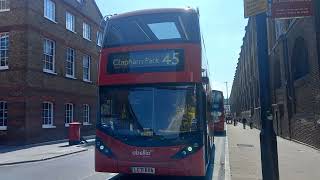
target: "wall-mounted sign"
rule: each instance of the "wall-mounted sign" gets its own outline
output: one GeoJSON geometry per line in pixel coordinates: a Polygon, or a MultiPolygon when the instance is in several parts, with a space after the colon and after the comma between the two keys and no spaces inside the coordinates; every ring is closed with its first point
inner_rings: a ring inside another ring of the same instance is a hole
{"type": "Polygon", "coordinates": [[[284,19],[295,18],[312,16],[313,14],[313,5],[312,0],[274,0],[272,6],[272,17],[275,18],[280,18],[284,19]]]}
{"type": "Polygon", "coordinates": [[[253,16],[255,16],[259,14],[267,11],[268,7],[268,1],[266,0],[244,0],[244,17],[247,18],[253,16]]]}
{"type": "Polygon", "coordinates": [[[107,70],[109,74],[132,73],[156,72],[167,72],[182,71],[184,68],[184,51],[181,49],[169,49],[167,50],[156,50],[140,51],[136,51],[120,53],[114,53],[109,55],[108,60],[107,70]]]}

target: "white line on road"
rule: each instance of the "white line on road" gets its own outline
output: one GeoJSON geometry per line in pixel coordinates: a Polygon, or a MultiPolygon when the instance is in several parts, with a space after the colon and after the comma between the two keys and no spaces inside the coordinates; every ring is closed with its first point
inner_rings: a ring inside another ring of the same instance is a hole
{"type": "Polygon", "coordinates": [[[108,178],[105,180],[108,180],[120,174],[116,173],[108,173],[108,178]]]}
{"type": "Polygon", "coordinates": [[[231,173],[229,161],[229,154],[228,139],[227,132],[228,130],[226,125],[226,131],[225,146],[225,180],[231,180],[231,173]]]}

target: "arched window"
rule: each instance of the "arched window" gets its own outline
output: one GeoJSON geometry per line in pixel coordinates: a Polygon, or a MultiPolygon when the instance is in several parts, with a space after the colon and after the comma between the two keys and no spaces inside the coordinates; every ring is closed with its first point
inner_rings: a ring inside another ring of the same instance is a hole
{"type": "Polygon", "coordinates": [[[308,49],[306,45],[305,40],[301,37],[300,37],[296,39],[295,42],[293,50],[291,60],[292,58],[292,73],[294,80],[301,78],[309,73],[309,63],[308,58],[309,60],[308,53],[308,49]]]}

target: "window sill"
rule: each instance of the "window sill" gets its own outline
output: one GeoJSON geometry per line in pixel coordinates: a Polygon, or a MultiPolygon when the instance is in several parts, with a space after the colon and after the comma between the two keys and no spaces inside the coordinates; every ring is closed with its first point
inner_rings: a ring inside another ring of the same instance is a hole
{"type": "Polygon", "coordinates": [[[7,126],[0,126],[0,131],[6,131],[7,130],[7,126]]]}
{"type": "Polygon", "coordinates": [[[83,37],[83,39],[87,40],[87,41],[91,42],[93,40],[83,37]]]}
{"type": "Polygon", "coordinates": [[[92,83],[92,81],[84,79],[82,80],[87,83],[92,83]]]}
{"type": "Polygon", "coordinates": [[[10,68],[7,66],[0,66],[0,70],[8,70],[10,68]]]}
{"type": "Polygon", "coordinates": [[[54,75],[57,75],[57,73],[53,71],[49,70],[43,69],[43,72],[46,73],[54,75]]]}
{"type": "Polygon", "coordinates": [[[44,16],[46,19],[56,24],[58,24],[58,22],[49,18],[49,17],[44,16]]]}
{"type": "Polygon", "coordinates": [[[9,9],[4,9],[0,10],[0,12],[7,12],[11,10],[9,9]]]}
{"type": "Polygon", "coordinates": [[[65,28],[70,32],[76,34],[77,34],[75,31],[65,28]]]}
{"type": "Polygon", "coordinates": [[[69,123],[65,123],[65,127],[69,127],[70,126],[69,123]]]}
{"type": "Polygon", "coordinates": [[[42,125],[42,128],[45,129],[52,129],[56,128],[56,126],[50,125],[42,125]]]}
{"type": "Polygon", "coordinates": [[[75,76],[66,75],[65,77],[67,78],[76,80],[78,78],[73,77],[75,76]]]}
{"type": "Polygon", "coordinates": [[[90,123],[83,123],[83,126],[92,126],[92,124],[90,123]]]}

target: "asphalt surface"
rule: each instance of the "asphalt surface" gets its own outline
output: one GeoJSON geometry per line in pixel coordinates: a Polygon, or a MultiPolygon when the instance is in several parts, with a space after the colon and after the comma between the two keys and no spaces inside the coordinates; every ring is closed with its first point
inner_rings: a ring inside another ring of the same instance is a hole
{"type": "MultiPolygon", "coordinates": [[[[0,179],[3,180],[71,180],[105,180],[109,179],[114,180],[127,180],[131,179],[148,180],[152,179],[157,180],[165,179],[166,180],[175,179],[187,180],[200,179],[202,178],[184,177],[156,177],[152,176],[132,175],[127,175],[107,173],[98,173],[94,171],[94,150],[92,146],[88,151],[83,152],[63,157],[45,161],[32,163],[21,164],[6,166],[0,166],[0,179]]],[[[210,180],[214,179],[220,180],[224,179],[224,168],[220,165],[224,163],[219,161],[224,161],[224,153],[223,138],[216,138],[217,145],[216,150],[219,154],[213,154],[212,163],[215,158],[218,162],[209,164],[206,180],[210,180]],[[213,168],[216,163],[217,169],[213,168]],[[214,173],[219,172],[215,176],[214,173]]]]}

